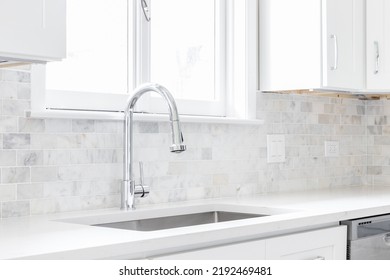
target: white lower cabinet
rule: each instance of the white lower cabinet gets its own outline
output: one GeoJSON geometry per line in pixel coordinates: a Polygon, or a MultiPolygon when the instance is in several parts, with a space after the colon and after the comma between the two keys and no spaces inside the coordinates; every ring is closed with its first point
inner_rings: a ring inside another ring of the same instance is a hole
{"type": "Polygon", "coordinates": [[[299,233],[266,239],[266,259],[273,260],[346,260],[347,230],[345,226],[339,226],[330,228],[323,229],[299,233]]]}
{"type": "Polygon", "coordinates": [[[233,260],[237,259],[242,260],[262,260],[266,259],[271,260],[346,260],[346,251],[347,231],[346,226],[338,226],[329,228],[302,232],[264,239],[244,242],[228,245],[213,247],[191,251],[171,254],[167,255],[154,257],[149,259],[162,260],[233,260]]]}
{"type": "Polygon", "coordinates": [[[255,241],[245,242],[209,248],[174,254],[156,257],[152,259],[159,260],[221,260],[233,260],[237,259],[244,260],[248,260],[265,259],[265,250],[266,246],[265,244],[265,240],[257,240],[255,241]]]}

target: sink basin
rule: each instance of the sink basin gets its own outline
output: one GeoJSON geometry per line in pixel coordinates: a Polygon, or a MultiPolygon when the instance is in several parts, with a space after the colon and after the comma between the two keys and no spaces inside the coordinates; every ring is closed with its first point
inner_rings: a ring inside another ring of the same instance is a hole
{"type": "Polygon", "coordinates": [[[296,210],[248,205],[226,204],[212,204],[207,204],[184,206],[149,209],[130,211],[120,211],[116,210],[110,211],[105,211],[97,215],[78,217],[58,220],[56,221],[76,224],[87,225],[96,227],[118,229],[137,231],[142,232],[164,230],[177,228],[236,221],[285,214],[297,211],[296,210]]]}
{"type": "Polygon", "coordinates": [[[156,218],[151,218],[134,220],[117,222],[110,223],[96,224],[92,226],[113,228],[130,230],[141,231],[151,231],[183,227],[206,224],[217,223],[229,221],[239,220],[246,219],[268,216],[263,214],[253,214],[236,212],[216,211],[207,211],[209,212],[204,212],[187,214],[183,215],[167,216],[156,218]]]}

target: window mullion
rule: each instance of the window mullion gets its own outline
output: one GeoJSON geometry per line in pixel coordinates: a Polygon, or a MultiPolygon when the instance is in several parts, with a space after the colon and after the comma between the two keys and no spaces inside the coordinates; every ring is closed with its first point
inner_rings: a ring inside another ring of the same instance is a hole
{"type": "MultiPolygon", "coordinates": [[[[151,54],[151,22],[146,20],[143,10],[142,1],[145,2],[149,9],[149,17],[151,14],[151,0],[136,0],[135,25],[136,25],[135,30],[136,30],[135,34],[135,67],[136,71],[135,76],[135,86],[138,86],[142,84],[150,81],[151,54]]],[[[149,104],[150,94],[146,94],[137,104],[136,111],[149,111],[149,104]]]]}
{"type": "Polygon", "coordinates": [[[227,71],[226,69],[227,63],[227,7],[226,0],[215,0],[215,64],[215,94],[217,98],[223,105],[225,107],[223,115],[226,115],[227,99],[227,71]]]}
{"type": "Polygon", "coordinates": [[[138,72],[136,59],[137,59],[136,51],[137,47],[136,45],[137,27],[136,21],[133,19],[137,18],[136,16],[136,1],[131,0],[127,0],[128,7],[127,26],[128,26],[127,43],[128,48],[127,49],[128,65],[127,63],[128,81],[127,87],[129,95],[133,90],[137,83],[137,74],[138,72]]]}
{"type": "Polygon", "coordinates": [[[140,47],[139,52],[139,56],[140,76],[138,81],[138,85],[150,81],[151,54],[151,21],[147,21],[143,13],[142,8],[141,1],[145,1],[149,8],[149,15],[151,15],[152,8],[151,4],[151,0],[140,0],[138,5],[139,5],[137,21],[139,25],[139,31],[138,36],[140,47]]]}

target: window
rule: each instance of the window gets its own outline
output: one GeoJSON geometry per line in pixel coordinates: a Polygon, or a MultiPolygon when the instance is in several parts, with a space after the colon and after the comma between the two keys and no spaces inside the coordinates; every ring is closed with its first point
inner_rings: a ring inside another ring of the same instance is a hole
{"type": "Polygon", "coordinates": [[[46,108],[55,109],[118,111],[125,102],[133,87],[132,76],[129,71],[129,66],[132,62],[129,56],[129,47],[133,42],[133,34],[129,22],[132,22],[132,10],[127,0],[67,0],[67,58],[62,61],[48,63],[45,68],[46,74],[46,108]]]}
{"type": "MultiPolygon", "coordinates": [[[[224,116],[226,112],[224,86],[225,68],[223,64],[226,49],[225,34],[225,28],[226,0],[157,0],[152,2],[152,18],[150,26],[150,81],[159,83],[167,87],[172,93],[177,101],[181,111],[190,114],[215,115],[224,116]]],[[[166,112],[166,105],[161,103],[158,96],[152,94],[148,103],[150,112],[166,112]]]]}
{"type": "MultiPolygon", "coordinates": [[[[34,66],[33,75],[33,82],[39,82],[41,87],[32,85],[33,95],[41,95],[34,101],[33,110],[123,111],[127,99],[137,85],[147,82],[155,82],[167,87],[176,99],[181,114],[216,116],[231,116],[248,117],[248,90],[255,96],[257,76],[255,67],[252,76],[254,87],[247,87],[248,64],[256,63],[256,0],[67,0],[67,58],[62,61],[49,63],[45,66],[34,66]],[[254,36],[249,39],[248,29],[250,21],[254,36]],[[254,57],[248,56],[248,42],[255,44],[249,49],[254,57]]],[[[137,110],[156,113],[167,113],[166,105],[156,94],[150,94],[140,100],[137,110]]]]}

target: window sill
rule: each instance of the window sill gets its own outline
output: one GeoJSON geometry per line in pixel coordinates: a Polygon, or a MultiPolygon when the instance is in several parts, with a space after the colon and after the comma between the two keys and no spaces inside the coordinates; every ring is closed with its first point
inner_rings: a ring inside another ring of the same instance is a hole
{"type": "MultiPolygon", "coordinates": [[[[36,118],[43,118],[66,119],[82,119],[105,120],[123,121],[123,113],[117,112],[103,112],[81,111],[50,110],[46,110],[42,111],[31,112],[31,117],[36,118]]],[[[264,124],[264,120],[250,119],[243,119],[223,117],[198,116],[180,115],[181,122],[186,123],[198,123],[221,124],[232,124],[255,125],[260,125],[264,124]]],[[[162,122],[170,120],[167,114],[156,114],[134,113],[134,121],[151,122],[162,122]]]]}

